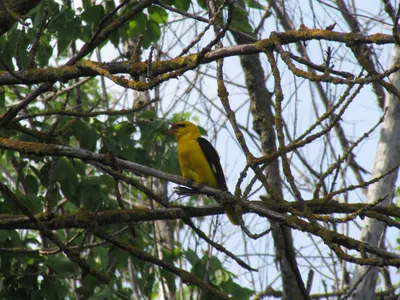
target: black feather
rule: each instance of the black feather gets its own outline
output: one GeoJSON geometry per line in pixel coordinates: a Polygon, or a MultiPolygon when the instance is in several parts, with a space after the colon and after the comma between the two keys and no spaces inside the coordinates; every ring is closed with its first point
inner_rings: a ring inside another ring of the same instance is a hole
{"type": "Polygon", "coordinates": [[[228,189],[227,187],[225,178],[218,153],[217,152],[210,142],[204,138],[201,137],[197,139],[197,140],[209,164],[212,171],[216,177],[217,181],[219,185],[222,190],[227,191],[228,189]]]}

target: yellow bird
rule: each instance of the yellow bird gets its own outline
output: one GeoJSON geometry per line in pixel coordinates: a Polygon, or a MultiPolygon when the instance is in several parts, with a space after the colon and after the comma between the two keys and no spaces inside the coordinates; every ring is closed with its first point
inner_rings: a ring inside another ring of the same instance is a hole
{"type": "MultiPolygon", "coordinates": [[[[178,154],[180,167],[182,175],[185,179],[194,181],[199,184],[204,184],[224,191],[228,191],[224,174],[220,163],[220,159],[217,152],[210,142],[201,136],[198,127],[194,124],[188,121],[181,121],[175,124],[171,124],[172,128],[165,133],[167,133],[175,135],[178,141],[178,154]]],[[[240,218],[235,211],[233,206],[227,204],[224,208],[225,212],[232,224],[239,225],[240,221],[240,218]]]]}

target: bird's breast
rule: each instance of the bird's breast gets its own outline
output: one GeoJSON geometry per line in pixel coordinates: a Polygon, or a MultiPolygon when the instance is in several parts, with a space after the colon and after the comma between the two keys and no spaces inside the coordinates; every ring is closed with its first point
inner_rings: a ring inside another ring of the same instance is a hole
{"type": "Polygon", "coordinates": [[[178,152],[180,165],[182,173],[186,174],[191,179],[200,184],[205,184],[217,188],[218,184],[215,176],[201,148],[196,140],[187,140],[183,142],[181,140],[178,144],[178,152]]]}

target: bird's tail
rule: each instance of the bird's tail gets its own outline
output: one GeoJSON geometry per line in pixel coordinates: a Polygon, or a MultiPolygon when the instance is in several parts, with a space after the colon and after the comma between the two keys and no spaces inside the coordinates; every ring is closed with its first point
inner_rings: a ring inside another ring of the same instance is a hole
{"type": "Polygon", "coordinates": [[[241,219],[237,212],[235,210],[233,206],[231,205],[225,205],[224,208],[226,214],[228,218],[233,225],[240,225],[240,221],[241,219]]]}

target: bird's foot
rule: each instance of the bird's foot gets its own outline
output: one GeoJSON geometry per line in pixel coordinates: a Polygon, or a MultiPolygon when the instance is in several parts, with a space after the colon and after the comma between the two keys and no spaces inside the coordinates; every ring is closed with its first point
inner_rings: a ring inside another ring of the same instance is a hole
{"type": "Polygon", "coordinates": [[[193,189],[193,184],[196,182],[192,179],[187,180],[187,183],[186,183],[189,187],[193,189]]]}
{"type": "Polygon", "coordinates": [[[190,188],[194,190],[198,190],[204,187],[205,185],[204,183],[200,183],[195,186],[193,186],[195,182],[196,183],[194,180],[190,179],[187,182],[187,184],[190,188]]]}
{"type": "Polygon", "coordinates": [[[174,188],[175,193],[181,196],[189,196],[194,195],[199,193],[194,189],[181,186],[179,186],[174,188]]]}

